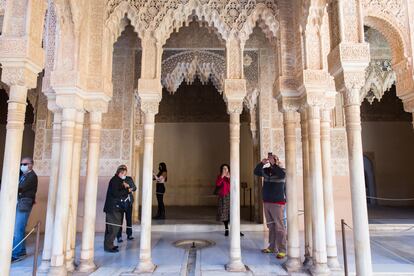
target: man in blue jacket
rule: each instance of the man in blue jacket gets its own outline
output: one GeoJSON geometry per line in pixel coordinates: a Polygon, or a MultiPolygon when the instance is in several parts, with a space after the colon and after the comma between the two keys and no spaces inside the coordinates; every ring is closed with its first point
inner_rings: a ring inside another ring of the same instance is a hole
{"type": "Polygon", "coordinates": [[[262,194],[265,218],[267,222],[267,226],[269,230],[269,247],[261,251],[264,253],[277,253],[276,257],[279,259],[283,259],[286,255],[286,229],[284,225],[284,210],[286,202],[285,191],[285,170],[278,165],[280,165],[279,158],[269,152],[268,158],[263,159],[262,162],[257,165],[254,171],[254,174],[263,178],[263,183],[262,194]]]}

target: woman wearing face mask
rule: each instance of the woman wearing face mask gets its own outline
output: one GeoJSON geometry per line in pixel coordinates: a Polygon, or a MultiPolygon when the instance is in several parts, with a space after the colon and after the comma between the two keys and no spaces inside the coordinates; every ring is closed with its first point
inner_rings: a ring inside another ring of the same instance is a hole
{"type": "Polygon", "coordinates": [[[158,205],[158,210],[157,215],[153,218],[156,219],[165,219],[165,207],[163,199],[165,191],[165,185],[167,181],[167,168],[165,163],[161,162],[159,165],[159,171],[157,175],[153,174],[154,178],[152,179],[156,180],[156,194],[158,205]]]}
{"type": "Polygon", "coordinates": [[[111,179],[109,183],[104,207],[104,211],[106,214],[106,226],[104,242],[104,250],[111,253],[118,252],[118,246],[114,246],[114,243],[113,243],[122,223],[122,200],[126,198],[130,191],[130,186],[125,182],[127,171],[126,166],[119,166],[115,175],[111,179]]]}

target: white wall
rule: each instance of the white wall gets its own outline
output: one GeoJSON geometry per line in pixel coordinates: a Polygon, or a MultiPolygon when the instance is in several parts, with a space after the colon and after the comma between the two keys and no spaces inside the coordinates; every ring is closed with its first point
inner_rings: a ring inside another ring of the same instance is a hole
{"type": "MultiPolygon", "coordinates": [[[[199,205],[204,206],[215,205],[217,200],[212,194],[214,189],[215,179],[219,172],[220,165],[224,163],[229,163],[229,123],[157,123],[155,129],[154,160],[154,172],[158,172],[158,166],[159,162],[166,162],[168,170],[168,181],[166,188],[165,201],[166,205],[186,206],[191,205],[199,205]]],[[[251,136],[248,124],[242,124],[241,131],[241,181],[245,181],[252,185],[253,179],[253,165],[252,161],[253,149],[251,140],[251,136]]],[[[154,194],[154,203],[156,203],[154,194]]]]}

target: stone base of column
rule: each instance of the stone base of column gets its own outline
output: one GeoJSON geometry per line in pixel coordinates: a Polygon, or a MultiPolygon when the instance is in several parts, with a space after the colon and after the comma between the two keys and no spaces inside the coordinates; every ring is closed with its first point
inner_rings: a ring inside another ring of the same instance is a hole
{"type": "Polygon", "coordinates": [[[237,260],[239,261],[233,261],[225,265],[225,267],[226,271],[231,272],[246,272],[247,270],[246,266],[243,264],[241,260],[237,260]]]}
{"type": "Polygon", "coordinates": [[[148,273],[153,273],[155,270],[157,266],[150,261],[140,261],[140,262],[136,268],[131,275],[134,275],[148,273]]]}
{"type": "Polygon", "coordinates": [[[300,272],[303,270],[300,258],[288,258],[288,260],[282,265],[286,271],[291,272],[300,272]]]}
{"type": "Polygon", "coordinates": [[[66,263],[66,268],[68,272],[74,272],[76,268],[76,265],[73,259],[69,259],[71,260],[67,260],[66,263]]]}
{"type": "Polygon", "coordinates": [[[47,275],[50,276],[67,276],[68,272],[65,265],[61,265],[63,266],[50,266],[50,267],[49,271],[47,275]]]}
{"type": "Polygon", "coordinates": [[[78,271],[82,273],[90,273],[96,270],[97,268],[97,267],[94,262],[93,259],[80,259],[80,263],[78,267],[78,271]]]}
{"type": "Polygon", "coordinates": [[[310,256],[305,256],[305,259],[303,263],[303,267],[305,268],[309,268],[313,266],[313,258],[310,256]]]}
{"type": "Polygon", "coordinates": [[[327,264],[323,263],[324,264],[318,263],[314,263],[314,264],[310,269],[311,276],[312,275],[320,276],[331,275],[330,270],[327,264]]]}
{"type": "Polygon", "coordinates": [[[330,270],[335,271],[342,271],[342,268],[339,262],[337,257],[336,256],[334,257],[329,257],[328,255],[327,263],[330,270]]]}
{"type": "Polygon", "coordinates": [[[47,275],[48,271],[49,273],[50,267],[50,260],[42,260],[40,265],[37,270],[37,274],[42,275],[47,275]]]}

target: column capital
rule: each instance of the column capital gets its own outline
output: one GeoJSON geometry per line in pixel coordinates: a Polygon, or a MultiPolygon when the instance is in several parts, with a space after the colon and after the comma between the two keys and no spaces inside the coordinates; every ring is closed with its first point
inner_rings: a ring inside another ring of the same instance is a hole
{"type": "Polygon", "coordinates": [[[106,113],[108,109],[108,107],[109,97],[103,97],[101,98],[89,99],[85,101],[85,110],[91,113],[106,113]]]}
{"type": "Polygon", "coordinates": [[[0,59],[0,63],[2,63],[2,68],[1,81],[10,86],[18,85],[19,86],[23,86],[27,88],[27,89],[31,89],[36,88],[37,84],[37,79],[39,71],[34,68],[29,64],[25,62],[21,62],[18,66],[10,66],[9,67],[7,63],[3,63],[0,59]]]}
{"type": "Polygon", "coordinates": [[[77,94],[76,89],[73,89],[76,90],[70,93],[70,92],[63,94],[56,94],[56,104],[59,108],[64,109],[73,109],[77,111],[83,111],[84,109],[85,101],[83,97],[78,92],[77,94]]]}
{"type": "Polygon", "coordinates": [[[241,101],[227,101],[227,111],[229,115],[236,114],[241,114],[243,110],[243,102],[241,101]]]}
{"type": "Polygon", "coordinates": [[[141,109],[145,114],[146,115],[155,115],[158,113],[159,109],[159,101],[155,101],[141,100],[141,109]]]}
{"type": "Polygon", "coordinates": [[[279,96],[277,100],[278,100],[279,110],[283,113],[292,111],[293,112],[297,112],[300,108],[300,98],[297,96],[279,96]]]}

